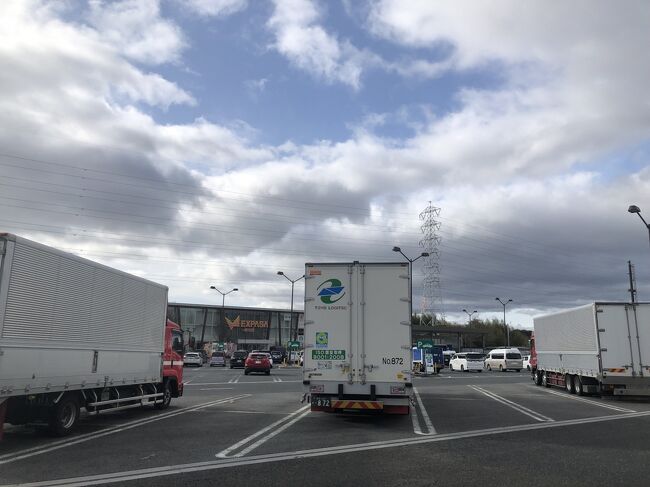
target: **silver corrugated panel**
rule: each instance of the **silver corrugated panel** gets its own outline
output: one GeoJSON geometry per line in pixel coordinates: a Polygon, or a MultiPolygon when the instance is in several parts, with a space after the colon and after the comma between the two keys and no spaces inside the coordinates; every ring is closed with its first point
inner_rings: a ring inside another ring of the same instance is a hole
{"type": "Polygon", "coordinates": [[[77,343],[86,347],[161,351],[164,335],[166,288],[86,260],[21,240],[16,242],[4,322],[1,338],[26,340],[55,341],[62,343],[77,343]]]}
{"type": "Polygon", "coordinates": [[[534,318],[535,340],[535,346],[538,351],[568,351],[580,352],[597,351],[598,347],[597,343],[594,313],[594,304],[549,315],[534,318]]]}

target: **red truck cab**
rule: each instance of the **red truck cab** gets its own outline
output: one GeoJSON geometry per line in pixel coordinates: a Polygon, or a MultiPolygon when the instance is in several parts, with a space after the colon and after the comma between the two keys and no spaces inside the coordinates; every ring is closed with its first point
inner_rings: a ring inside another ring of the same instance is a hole
{"type": "Polygon", "coordinates": [[[535,341],[534,332],[533,334],[532,332],[530,342],[529,340],[530,346],[530,367],[531,375],[534,381],[534,379],[537,367],[537,357],[535,345],[535,341]]]}
{"type": "Polygon", "coordinates": [[[166,397],[164,403],[168,404],[172,397],[179,397],[183,395],[183,336],[182,331],[179,325],[168,319],[166,323],[165,332],[163,359],[162,365],[163,369],[163,391],[166,397]]]}

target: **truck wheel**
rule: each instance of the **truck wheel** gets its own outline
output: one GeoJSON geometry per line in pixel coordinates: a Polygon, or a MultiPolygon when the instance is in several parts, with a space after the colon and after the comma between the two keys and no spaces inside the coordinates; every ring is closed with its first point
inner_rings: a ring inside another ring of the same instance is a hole
{"type": "Polygon", "coordinates": [[[551,387],[551,385],[548,380],[548,373],[545,371],[543,371],[542,374],[542,386],[546,387],[547,388],[551,387]]]}
{"type": "Polygon", "coordinates": [[[172,391],[170,381],[165,381],[161,392],[163,392],[162,401],[155,402],[154,407],[161,410],[168,408],[171,402],[172,396],[172,391]]]}
{"type": "Polygon", "coordinates": [[[542,375],[540,371],[535,371],[534,376],[534,381],[537,386],[541,386],[542,384],[542,375]]]}
{"type": "Polygon", "coordinates": [[[79,403],[76,397],[72,395],[64,395],[57,404],[52,405],[49,412],[48,425],[48,429],[51,435],[60,437],[68,435],[73,429],[80,415],[80,408],[79,403]]]}
{"type": "Polygon", "coordinates": [[[573,384],[575,391],[576,394],[580,396],[584,395],[584,390],[581,378],[577,375],[574,376],[573,384]]]}
{"type": "Polygon", "coordinates": [[[576,392],[575,387],[575,376],[569,375],[571,374],[566,374],[565,377],[565,386],[568,393],[572,394],[576,392]]]}

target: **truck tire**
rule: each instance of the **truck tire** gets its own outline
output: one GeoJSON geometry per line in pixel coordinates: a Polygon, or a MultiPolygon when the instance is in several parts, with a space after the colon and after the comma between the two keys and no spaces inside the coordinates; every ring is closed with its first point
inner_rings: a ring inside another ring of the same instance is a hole
{"type": "Polygon", "coordinates": [[[575,392],[577,395],[582,396],[584,395],[584,390],[582,381],[580,377],[581,376],[575,375],[574,377],[573,384],[575,392]]]}
{"type": "Polygon", "coordinates": [[[162,400],[155,403],[154,407],[160,410],[167,409],[171,403],[172,395],[172,390],[171,386],[170,381],[164,381],[162,391],[163,395],[162,400]]]}
{"type": "Polygon", "coordinates": [[[74,428],[80,415],[80,409],[79,402],[75,396],[71,394],[64,394],[58,402],[50,407],[48,421],[48,430],[51,435],[59,437],[68,435],[74,428]]]}
{"type": "Polygon", "coordinates": [[[540,386],[541,386],[542,382],[542,376],[541,372],[537,370],[534,374],[534,381],[535,385],[540,386]]]}
{"type": "Polygon", "coordinates": [[[551,385],[548,380],[548,374],[545,370],[544,372],[543,370],[542,375],[541,385],[547,388],[550,388],[551,386],[551,385]]]}
{"type": "Polygon", "coordinates": [[[573,395],[576,391],[575,386],[575,380],[576,376],[573,376],[569,374],[565,374],[565,387],[567,392],[573,395]]]}

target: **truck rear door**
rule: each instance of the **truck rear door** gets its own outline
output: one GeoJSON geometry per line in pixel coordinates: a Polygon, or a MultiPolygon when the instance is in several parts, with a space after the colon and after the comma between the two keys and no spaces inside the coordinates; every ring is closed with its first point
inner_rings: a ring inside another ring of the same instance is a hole
{"type": "Polygon", "coordinates": [[[601,353],[602,370],[605,375],[611,377],[628,377],[649,375],[645,354],[650,350],[650,333],[642,323],[647,323],[650,318],[650,311],[647,306],[627,304],[596,304],[597,319],[601,353]]]}
{"type": "Polygon", "coordinates": [[[357,286],[360,302],[358,309],[357,345],[358,369],[356,377],[359,382],[384,383],[397,383],[410,382],[411,367],[410,363],[411,345],[410,324],[408,320],[409,311],[408,294],[409,289],[408,276],[408,264],[358,264],[357,286]]]}

